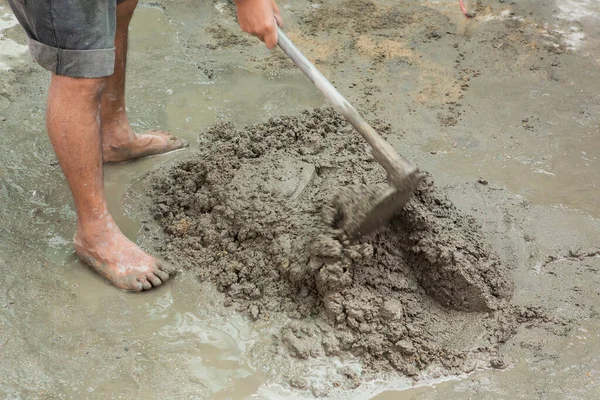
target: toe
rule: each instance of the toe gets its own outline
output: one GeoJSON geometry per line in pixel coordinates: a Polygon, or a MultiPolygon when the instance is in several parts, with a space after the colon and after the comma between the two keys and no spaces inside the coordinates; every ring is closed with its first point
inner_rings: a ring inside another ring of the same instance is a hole
{"type": "Polygon", "coordinates": [[[146,290],[148,290],[152,288],[152,284],[144,277],[145,278],[138,278],[138,280],[141,284],[143,289],[146,290]]]}
{"type": "Polygon", "coordinates": [[[167,142],[169,147],[174,150],[177,149],[184,148],[189,146],[189,142],[187,140],[183,139],[174,136],[170,138],[168,142],[167,142]]]}
{"type": "Polygon", "coordinates": [[[169,273],[165,271],[158,269],[154,271],[154,275],[158,276],[161,280],[163,282],[169,279],[169,273]]]}
{"type": "Polygon", "coordinates": [[[143,286],[142,282],[135,280],[126,286],[122,286],[118,285],[117,286],[122,288],[123,289],[132,291],[137,292],[139,292],[143,290],[143,286]]]}
{"type": "Polygon", "coordinates": [[[153,272],[157,275],[161,277],[161,279],[166,280],[162,278],[166,273],[167,278],[172,277],[177,274],[176,273],[177,271],[171,266],[173,265],[161,263],[160,261],[157,261],[156,266],[159,271],[160,271],[161,275],[160,275],[156,272],[153,272]]]}
{"type": "Polygon", "coordinates": [[[150,143],[144,147],[149,149],[154,148],[153,152],[160,153],[164,153],[179,149],[184,148],[189,146],[189,142],[174,135],[168,132],[158,131],[152,131],[148,133],[147,132],[146,137],[152,138],[150,143]],[[152,145],[152,139],[157,139],[159,140],[152,145]]]}
{"type": "Polygon", "coordinates": [[[162,283],[161,279],[154,274],[150,273],[149,275],[148,273],[147,279],[151,282],[154,287],[160,286],[162,283]]]}

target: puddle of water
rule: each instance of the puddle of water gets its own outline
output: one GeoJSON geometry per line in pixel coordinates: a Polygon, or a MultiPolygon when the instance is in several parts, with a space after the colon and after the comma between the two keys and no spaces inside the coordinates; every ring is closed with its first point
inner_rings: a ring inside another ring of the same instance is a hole
{"type": "Polygon", "coordinates": [[[475,180],[482,177],[497,187],[504,187],[513,192],[520,193],[535,204],[564,207],[583,211],[600,218],[600,210],[597,205],[600,177],[600,143],[596,138],[600,123],[597,112],[585,110],[586,104],[597,104],[596,95],[585,95],[575,90],[565,92],[564,88],[533,88],[517,83],[512,85],[491,83],[472,85],[469,95],[476,99],[483,99],[490,105],[488,122],[477,123],[477,132],[457,134],[451,133],[434,137],[422,146],[424,154],[432,152],[461,176],[471,176],[475,180]],[[495,104],[523,103],[524,99],[528,99],[518,115],[508,108],[500,107],[493,108],[495,104]],[[483,147],[484,138],[479,135],[498,136],[497,144],[489,143],[483,147]],[[573,106],[558,109],[557,105],[565,102],[573,106]],[[532,127],[528,130],[523,126],[528,124],[532,127]]]}
{"type": "Polygon", "coordinates": [[[202,83],[188,85],[177,90],[170,96],[166,111],[169,123],[175,126],[175,130],[186,132],[197,132],[198,128],[210,125],[223,121],[229,121],[241,126],[254,123],[278,115],[294,113],[308,107],[315,107],[323,105],[323,101],[316,89],[312,87],[305,77],[298,74],[268,77],[247,71],[241,68],[235,68],[229,71],[224,71],[222,76],[214,83],[202,83]]]}
{"type": "MultiPolygon", "coordinates": [[[[113,335],[120,331],[122,355],[116,359],[129,359],[133,365],[120,373],[118,378],[107,382],[105,372],[103,378],[88,378],[81,381],[75,381],[65,393],[74,395],[85,390],[99,397],[104,395],[111,397],[116,393],[128,393],[133,381],[138,389],[132,395],[137,398],[155,398],[161,391],[154,385],[146,385],[145,380],[163,380],[170,392],[180,398],[184,395],[215,399],[245,399],[252,395],[265,380],[263,374],[252,365],[247,350],[257,339],[257,334],[245,320],[238,316],[223,316],[202,310],[204,304],[211,304],[209,299],[220,295],[208,287],[202,288],[190,277],[180,279],[164,287],[141,296],[118,292],[73,259],[64,272],[65,285],[72,287],[78,298],[78,309],[94,314],[100,323],[89,327],[87,319],[79,321],[69,321],[60,329],[64,334],[81,329],[92,329],[99,335],[113,335]],[[179,386],[175,389],[169,379],[180,380],[179,386]],[[92,287],[94,291],[85,290],[92,287]]],[[[113,355],[110,344],[105,351],[113,355]]]]}

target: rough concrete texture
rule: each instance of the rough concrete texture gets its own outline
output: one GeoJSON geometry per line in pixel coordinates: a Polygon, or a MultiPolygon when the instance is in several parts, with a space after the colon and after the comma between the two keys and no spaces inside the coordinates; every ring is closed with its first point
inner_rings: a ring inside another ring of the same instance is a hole
{"type": "MultiPolygon", "coordinates": [[[[413,200],[407,205],[376,239],[379,245],[389,249],[392,260],[402,259],[405,263],[411,266],[420,284],[435,298],[444,305],[458,310],[469,311],[487,311],[502,308],[503,301],[510,298],[513,286],[507,267],[501,264],[499,258],[481,235],[480,228],[475,220],[458,212],[454,205],[434,188],[433,181],[430,177],[419,186],[413,200]]],[[[327,258],[338,256],[330,253],[329,248],[341,248],[341,244],[347,239],[343,232],[336,232],[335,227],[348,211],[348,204],[352,204],[350,210],[354,213],[358,207],[354,204],[365,195],[370,199],[377,198],[386,187],[374,191],[369,187],[345,187],[333,200],[334,207],[325,207],[324,222],[335,230],[323,239],[329,245],[318,253],[327,258]]],[[[368,199],[357,203],[371,203],[368,199]]]]}
{"type": "MultiPolygon", "coordinates": [[[[469,354],[485,355],[507,336],[494,336],[494,330],[512,331],[517,321],[513,310],[503,311],[513,291],[509,268],[501,263],[474,219],[464,215],[435,187],[430,177],[423,182],[408,205],[386,226],[374,235],[352,240],[337,225],[349,201],[375,197],[384,179],[384,171],[370,158],[368,145],[331,109],[318,109],[293,117],[283,117],[240,129],[230,124],[215,125],[202,136],[206,147],[166,169],[151,174],[146,178],[151,186],[152,214],[167,235],[156,235],[154,243],[159,254],[174,263],[193,270],[200,280],[214,282],[219,290],[227,294],[227,304],[257,320],[282,313],[296,320],[283,329],[280,338],[293,356],[303,359],[349,352],[363,360],[368,372],[396,369],[412,377],[434,363],[441,365],[448,374],[473,369],[469,354]],[[475,320],[479,324],[475,336],[482,341],[475,350],[472,340],[457,346],[447,343],[447,337],[456,335],[475,320]]],[[[378,126],[383,133],[389,128],[379,121],[378,126]]]]}

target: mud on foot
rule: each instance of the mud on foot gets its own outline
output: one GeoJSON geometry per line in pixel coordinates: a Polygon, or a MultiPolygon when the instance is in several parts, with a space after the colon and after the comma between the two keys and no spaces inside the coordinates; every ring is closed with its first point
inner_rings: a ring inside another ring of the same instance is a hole
{"type": "Polygon", "coordinates": [[[115,163],[127,161],[148,156],[166,153],[189,146],[188,142],[164,131],[153,130],[143,133],[137,133],[133,134],[133,139],[125,143],[119,144],[107,144],[103,145],[103,159],[104,163],[115,163]]]}
{"type": "Polygon", "coordinates": [[[84,230],[80,226],[75,236],[74,241],[76,252],[81,259],[116,286],[125,290],[135,291],[148,290],[159,286],[173,274],[156,259],[145,252],[121,233],[114,223],[104,223],[102,228],[96,229],[88,227],[84,230]]]}

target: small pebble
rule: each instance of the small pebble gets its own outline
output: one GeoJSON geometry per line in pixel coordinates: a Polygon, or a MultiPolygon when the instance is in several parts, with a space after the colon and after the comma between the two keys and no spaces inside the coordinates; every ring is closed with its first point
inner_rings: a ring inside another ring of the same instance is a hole
{"type": "Polygon", "coordinates": [[[506,365],[503,359],[497,358],[496,359],[492,359],[490,362],[490,366],[495,369],[503,369],[507,366],[506,365]]]}

